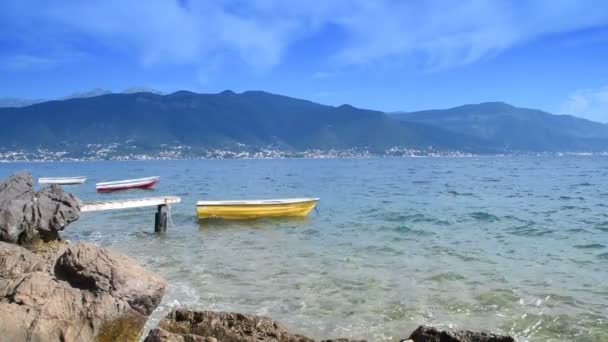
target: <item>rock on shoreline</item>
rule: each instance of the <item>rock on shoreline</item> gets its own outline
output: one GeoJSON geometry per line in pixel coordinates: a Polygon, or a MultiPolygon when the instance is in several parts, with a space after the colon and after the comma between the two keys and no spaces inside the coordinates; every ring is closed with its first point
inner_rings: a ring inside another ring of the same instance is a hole
{"type": "MultiPolygon", "coordinates": [[[[267,317],[227,312],[178,310],[172,312],[159,322],[158,326],[150,331],[144,342],[257,342],[261,341],[268,342],[315,342],[315,340],[304,336],[290,333],[282,324],[267,317]]],[[[513,342],[516,340],[510,337],[481,332],[459,331],[440,331],[432,327],[420,326],[406,339],[400,340],[404,342],[513,342]]],[[[332,340],[323,340],[320,342],[367,342],[365,341],[340,338],[332,340]]]]}
{"type": "Polygon", "coordinates": [[[426,326],[420,326],[410,335],[409,339],[414,342],[515,342],[514,338],[509,336],[505,336],[482,332],[475,332],[463,330],[459,331],[441,331],[435,328],[426,326]]]}
{"type": "Polygon", "coordinates": [[[158,276],[144,269],[133,260],[116,252],[87,243],[65,244],[44,257],[19,246],[0,242],[0,319],[0,337],[9,341],[137,341],[148,317],[160,302],[165,291],[165,281],[158,276]]]}
{"type": "Polygon", "coordinates": [[[59,238],[58,232],[62,230],[69,224],[79,218],[80,212],[80,201],[73,195],[64,191],[60,186],[55,185],[45,188],[38,192],[34,189],[32,176],[24,171],[11,176],[6,180],[0,183],[0,241],[23,244],[28,243],[40,238],[44,240],[55,240],[59,238]]]}

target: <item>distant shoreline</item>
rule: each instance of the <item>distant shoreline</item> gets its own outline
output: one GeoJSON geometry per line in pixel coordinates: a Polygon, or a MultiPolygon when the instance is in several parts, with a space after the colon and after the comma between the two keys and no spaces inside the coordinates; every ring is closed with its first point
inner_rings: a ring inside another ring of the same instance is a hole
{"type": "Polygon", "coordinates": [[[415,154],[394,155],[386,154],[326,154],[304,155],[291,155],[259,156],[237,152],[230,152],[234,154],[223,156],[186,156],[182,157],[139,154],[135,155],[119,155],[103,158],[88,157],[78,158],[67,158],[46,156],[42,157],[22,158],[17,157],[17,155],[23,156],[22,152],[13,154],[16,158],[6,158],[6,153],[0,153],[0,163],[34,163],[57,162],[90,162],[113,161],[165,161],[200,160],[271,160],[320,159],[389,159],[412,158],[481,158],[488,157],[492,158],[505,157],[593,157],[608,156],[608,152],[541,152],[486,154],[478,154],[462,152],[434,152],[415,154]]]}

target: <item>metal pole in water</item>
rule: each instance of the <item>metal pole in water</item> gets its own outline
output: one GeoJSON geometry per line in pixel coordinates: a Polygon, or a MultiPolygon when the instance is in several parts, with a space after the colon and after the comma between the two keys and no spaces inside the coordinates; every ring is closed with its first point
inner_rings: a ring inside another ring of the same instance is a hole
{"type": "Polygon", "coordinates": [[[155,228],[154,228],[156,233],[166,233],[167,227],[167,205],[163,204],[164,205],[158,205],[157,210],[155,214],[155,228]]]}

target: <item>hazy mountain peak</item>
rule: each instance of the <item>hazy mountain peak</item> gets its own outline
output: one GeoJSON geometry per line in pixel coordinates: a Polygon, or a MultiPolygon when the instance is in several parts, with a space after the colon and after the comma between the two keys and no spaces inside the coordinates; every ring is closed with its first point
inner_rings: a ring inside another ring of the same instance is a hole
{"type": "Polygon", "coordinates": [[[41,99],[28,99],[13,97],[4,97],[0,98],[0,108],[7,107],[22,107],[46,101],[47,100],[41,99]]]}
{"type": "Polygon", "coordinates": [[[514,110],[518,108],[509,104],[504,102],[495,101],[493,102],[484,102],[477,104],[468,104],[451,108],[451,110],[471,110],[473,109],[477,111],[486,111],[489,113],[497,113],[514,110]]]}
{"type": "Polygon", "coordinates": [[[223,95],[226,96],[231,95],[229,96],[234,95],[238,95],[233,91],[228,89],[226,90],[225,90],[219,93],[219,95],[223,95]]]}
{"type": "Polygon", "coordinates": [[[430,125],[459,134],[463,134],[486,140],[510,150],[521,151],[567,151],[608,150],[608,126],[572,116],[554,115],[540,110],[516,107],[503,102],[486,102],[478,104],[470,104],[443,110],[428,110],[406,113],[397,113],[389,114],[394,118],[407,122],[413,122],[430,125]]]}
{"type": "Polygon", "coordinates": [[[104,95],[113,93],[110,90],[102,88],[95,88],[88,91],[78,92],[71,94],[60,99],[64,100],[67,99],[82,98],[86,98],[104,95]]]}
{"type": "Polygon", "coordinates": [[[139,93],[149,93],[161,95],[164,95],[164,93],[160,91],[150,87],[144,86],[135,86],[126,89],[121,92],[126,94],[139,93]]]}
{"type": "Polygon", "coordinates": [[[185,90],[179,90],[169,94],[167,95],[172,96],[188,96],[197,95],[197,93],[191,91],[185,90]]]}

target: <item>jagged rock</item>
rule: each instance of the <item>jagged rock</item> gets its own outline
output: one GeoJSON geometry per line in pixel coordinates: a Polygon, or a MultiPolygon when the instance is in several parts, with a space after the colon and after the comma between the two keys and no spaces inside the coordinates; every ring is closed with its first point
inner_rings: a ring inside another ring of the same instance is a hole
{"type": "Polygon", "coordinates": [[[57,232],[62,231],[69,224],[79,218],[80,214],[80,208],[81,204],[79,200],[70,193],[63,191],[62,187],[57,185],[53,185],[43,189],[36,194],[36,200],[38,215],[38,222],[32,222],[37,231],[47,237],[57,238],[57,232]]]}
{"type": "Polygon", "coordinates": [[[244,314],[227,312],[175,310],[160,322],[158,328],[152,330],[145,341],[149,342],[184,341],[214,341],[210,337],[222,342],[256,342],[260,341],[277,342],[313,342],[315,341],[303,336],[290,334],[285,327],[270,318],[244,314]]]}
{"type": "Polygon", "coordinates": [[[137,341],[149,315],[160,302],[166,286],[162,279],[139,266],[131,259],[118,253],[86,243],[68,245],[44,256],[51,260],[44,260],[42,256],[33,253],[22,247],[0,242],[0,310],[3,314],[0,323],[0,335],[2,340],[13,341],[119,341],[137,341]],[[53,263],[53,267],[44,266],[53,263]]]}
{"type": "Polygon", "coordinates": [[[508,336],[498,335],[490,333],[466,331],[441,331],[435,328],[426,326],[419,326],[408,338],[415,342],[515,342],[514,338],[508,336]]]}
{"type": "Polygon", "coordinates": [[[184,333],[183,334],[175,333],[171,333],[161,328],[152,329],[146,338],[144,342],[218,342],[217,338],[209,337],[205,337],[197,335],[184,333]]]}
{"type": "Polygon", "coordinates": [[[161,300],[165,290],[164,281],[156,275],[144,269],[127,256],[87,243],[79,243],[68,247],[65,251],[57,260],[55,267],[55,276],[69,283],[73,287],[99,293],[108,293],[114,298],[129,304],[131,308],[140,314],[149,316],[161,300]]]}
{"type": "Polygon", "coordinates": [[[43,270],[44,260],[35,254],[24,248],[16,245],[0,242],[0,279],[15,278],[31,272],[39,271],[43,270]]]}
{"type": "Polygon", "coordinates": [[[58,232],[62,230],[70,223],[78,219],[80,214],[80,201],[71,194],[64,192],[60,186],[54,185],[37,192],[34,190],[32,175],[22,172],[11,176],[6,180],[0,183],[0,241],[4,241],[23,244],[39,238],[50,240],[58,238],[58,232]]]}
{"type": "MultiPolygon", "coordinates": [[[[176,310],[163,319],[155,329],[151,330],[144,342],[256,342],[314,342],[313,339],[303,336],[289,333],[285,327],[278,322],[266,317],[245,314],[226,312],[200,311],[176,310]]],[[[366,342],[347,339],[335,339],[333,340],[324,340],[321,342],[366,342]]]]}

